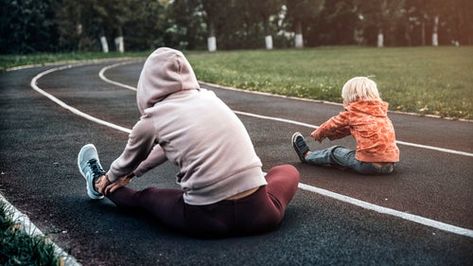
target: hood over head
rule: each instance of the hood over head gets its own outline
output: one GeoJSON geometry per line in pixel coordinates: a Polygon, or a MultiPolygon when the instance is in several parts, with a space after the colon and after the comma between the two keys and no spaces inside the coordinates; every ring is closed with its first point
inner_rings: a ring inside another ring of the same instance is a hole
{"type": "Polygon", "coordinates": [[[156,50],[147,58],[140,75],[137,88],[137,105],[141,114],[144,114],[144,110],[151,107],[155,104],[171,94],[179,91],[186,90],[198,89],[199,85],[197,79],[189,62],[181,52],[170,48],[163,47],[156,50]]]}
{"type": "Polygon", "coordinates": [[[383,101],[377,100],[362,100],[350,103],[347,107],[348,110],[358,112],[365,113],[373,116],[382,117],[386,117],[387,115],[388,107],[388,103],[383,101]]]}

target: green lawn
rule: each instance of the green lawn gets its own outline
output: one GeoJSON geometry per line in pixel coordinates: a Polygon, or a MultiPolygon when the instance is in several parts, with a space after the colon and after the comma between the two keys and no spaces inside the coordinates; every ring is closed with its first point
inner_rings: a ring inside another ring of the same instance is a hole
{"type": "Polygon", "coordinates": [[[38,64],[51,63],[61,61],[83,60],[100,59],[105,58],[128,57],[143,57],[147,56],[148,52],[128,52],[123,54],[115,52],[106,53],[98,52],[82,52],[78,53],[43,53],[24,55],[0,55],[0,71],[3,71],[9,68],[17,66],[25,65],[38,64]]]}
{"type": "MultiPolygon", "coordinates": [[[[370,76],[377,82],[383,98],[390,103],[390,109],[395,110],[437,115],[458,118],[473,119],[473,47],[441,47],[397,48],[324,47],[298,50],[294,49],[269,51],[261,50],[248,51],[244,50],[212,53],[204,52],[190,52],[186,53],[194,68],[199,80],[245,89],[262,91],[285,95],[322,100],[341,102],[340,92],[343,84],[352,77],[360,75],[370,76]]],[[[113,53],[75,53],[41,54],[24,56],[0,55],[0,70],[19,65],[71,60],[117,57],[145,57],[149,52],[127,53],[123,54],[113,53]]]]}
{"type": "Polygon", "coordinates": [[[44,237],[36,236],[32,237],[19,228],[21,226],[11,219],[11,212],[1,200],[0,203],[0,265],[64,265],[63,259],[57,257],[54,252],[54,248],[52,244],[48,243],[44,237]]]}
{"type": "Polygon", "coordinates": [[[473,119],[473,47],[453,47],[393,48],[326,47],[320,48],[298,50],[248,51],[239,51],[219,52],[212,54],[205,52],[188,54],[199,80],[251,90],[255,90],[313,99],[341,102],[340,92],[343,85],[350,78],[356,76],[371,76],[377,83],[383,99],[389,102],[391,110],[396,110],[460,118],[473,119]]]}

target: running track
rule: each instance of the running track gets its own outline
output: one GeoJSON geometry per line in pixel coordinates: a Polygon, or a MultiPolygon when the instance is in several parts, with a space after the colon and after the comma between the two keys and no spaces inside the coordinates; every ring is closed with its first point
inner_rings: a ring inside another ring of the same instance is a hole
{"type": "MultiPolygon", "coordinates": [[[[400,141],[401,161],[395,174],[390,176],[368,177],[326,168],[313,167],[299,164],[290,144],[290,137],[295,130],[308,135],[311,125],[317,125],[340,111],[341,106],[254,94],[202,85],[215,91],[240,117],[248,129],[265,169],[287,162],[296,166],[302,173],[300,189],[287,212],[286,219],[278,232],[260,236],[214,240],[191,239],[156,225],[149,218],[133,216],[116,209],[109,201],[96,202],[88,200],[84,192],[84,185],[75,165],[76,154],[82,145],[89,142],[96,143],[105,167],[120,153],[130,129],[138,117],[133,88],[137,81],[142,61],[116,65],[112,61],[66,68],[32,68],[0,74],[1,137],[0,168],[2,173],[0,181],[1,193],[22,211],[26,212],[37,226],[84,265],[177,264],[421,264],[427,265],[468,264],[473,263],[473,157],[473,123],[395,114],[390,115],[400,141]],[[108,125],[100,125],[77,115],[82,112],[105,121],[108,125]],[[53,96],[65,105],[60,106],[44,95],[53,96]],[[45,95],[38,93],[31,88],[42,89],[45,95]],[[63,108],[76,108],[75,114],[63,108]]],[[[175,167],[166,164],[133,183],[134,187],[141,188],[150,184],[174,188],[175,167]]],[[[335,143],[353,147],[353,141],[347,138],[335,143]]],[[[312,147],[326,147],[334,143],[325,142],[321,145],[309,142],[312,147]]]]}

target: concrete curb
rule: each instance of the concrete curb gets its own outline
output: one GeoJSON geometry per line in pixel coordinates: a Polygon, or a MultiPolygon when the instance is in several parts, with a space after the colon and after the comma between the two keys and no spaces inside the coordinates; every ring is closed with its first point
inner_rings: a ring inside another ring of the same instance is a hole
{"type": "Polygon", "coordinates": [[[81,265],[75,258],[67,253],[50,239],[45,236],[43,232],[32,223],[28,216],[24,214],[17,209],[0,193],[0,202],[4,203],[7,210],[7,215],[11,214],[10,218],[17,223],[19,223],[22,230],[29,235],[33,237],[36,236],[44,237],[46,243],[50,244],[54,247],[55,255],[60,258],[62,263],[59,265],[76,266],[81,265]]]}

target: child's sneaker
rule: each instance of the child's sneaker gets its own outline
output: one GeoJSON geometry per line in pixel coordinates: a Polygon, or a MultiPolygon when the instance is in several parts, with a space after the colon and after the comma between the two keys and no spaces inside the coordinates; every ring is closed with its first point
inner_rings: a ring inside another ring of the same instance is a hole
{"type": "Polygon", "coordinates": [[[82,175],[86,180],[86,184],[87,192],[88,196],[92,199],[101,199],[105,196],[98,192],[94,188],[94,183],[96,179],[106,173],[103,169],[100,163],[97,151],[93,144],[88,144],[83,146],[80,151],[78,155],[78,164],[79,170],[82,175]]]}
{"type": "Polygon", "coordinates": [[[297,132],[293,134],[292,139],[292,143],[293,147],[297,154],[301,162],[306,162],[305,157],[305,156],[310,150],[304,139],[303,135],[299,132],[297,132]]]}

